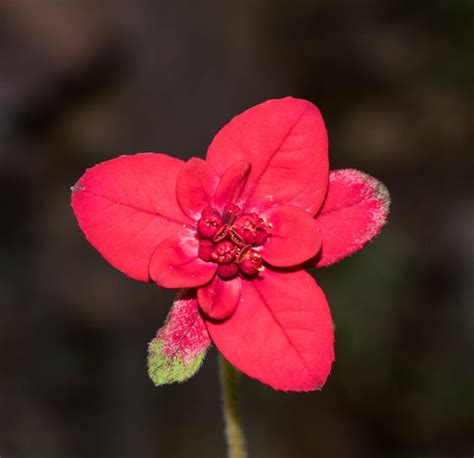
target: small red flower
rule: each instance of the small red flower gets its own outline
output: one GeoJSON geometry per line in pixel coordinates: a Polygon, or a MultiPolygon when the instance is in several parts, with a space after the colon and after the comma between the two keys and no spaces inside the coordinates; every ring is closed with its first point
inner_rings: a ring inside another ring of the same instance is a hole
{"type": "Polygon", "coordinates": [[[325,296],[312,277],[302,268],[328,266],[359,250],[380,231],[387,218],[389,203],[388,191],[379,181],[355,170],[339,170],[329,173],[327,134],[320,111],[308,101],[288,97],[259,104],[237,116],[218,133],[209,147],[206,161],[194,157],[186,162],[161,154],[153,153],[124,156],[99,164],[87,171],[73,188],[72,205],[80,226],[90,243],[114,266],[134,279],[154,282],[164,288],[187,288],[189,297],[176,301],[166,325],[150,346],[150,372],[155,382],[184,379],[196,369],[208,346],[208,335],[227,359],[244,373],[280,390],[307,391],[321,388],[329,375],[334,357],[333,325],[325,296]],[[175,315],[187,318],[176,320],[175,315]]]}

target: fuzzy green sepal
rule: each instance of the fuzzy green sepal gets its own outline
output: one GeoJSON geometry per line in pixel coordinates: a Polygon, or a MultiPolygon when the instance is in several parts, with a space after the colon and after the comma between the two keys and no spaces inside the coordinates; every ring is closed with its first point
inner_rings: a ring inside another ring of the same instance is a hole
{"type": "Polygon", "coordinates": [[[155,386],[185,381],[195,374],[199,369],[205,357],[207,350],[202,351],[188,361],[184,361],[179,354],[179,352],[171,356],[166,355],[164,348],[164,343],[161,339],[155,338],[150,343],[148,347],[148,373],[155,386]]]}

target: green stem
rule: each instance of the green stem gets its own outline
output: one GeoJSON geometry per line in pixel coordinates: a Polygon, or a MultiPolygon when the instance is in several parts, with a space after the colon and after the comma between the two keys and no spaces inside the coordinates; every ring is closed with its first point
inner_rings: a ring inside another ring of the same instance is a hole
{"type": "Polygon", "coordinates": [[[225,422],[228,451],[228,458],[247,458],[244,435],[242,427],[241,416],[239,404],[239,396],[238,383],[240,374],[238,370],[233,366],[221,355],[219,355],[220,377],[223,405],[223,413],[225,422]]]}

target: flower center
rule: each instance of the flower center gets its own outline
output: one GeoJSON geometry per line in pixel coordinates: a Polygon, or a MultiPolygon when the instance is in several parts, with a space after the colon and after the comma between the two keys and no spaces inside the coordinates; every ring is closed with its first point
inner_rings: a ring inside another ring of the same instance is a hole
{"type": "Polygon", "coordinates": [[[217,274],[223,279],[230,279],[240,274],[247,277],[253,277],[263,270],[262,259],[257,249],[264,245],[270,235],[269,230],[271,226],[266,220],[255,213],[243,213],[237,205],[232,204],[226,206],[221,214],[212,207],[206,207],[202,212],[197,227],[197,232],[199,239],[199,256],[203,261],[218,263],[217,274]]]}

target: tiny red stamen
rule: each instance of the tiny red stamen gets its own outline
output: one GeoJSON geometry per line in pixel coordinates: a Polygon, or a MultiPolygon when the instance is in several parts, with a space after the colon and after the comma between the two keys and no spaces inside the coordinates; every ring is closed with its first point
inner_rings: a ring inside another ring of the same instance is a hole
{"type": "Polygon", "coordinates": [[[245,242],[241,236],[237,233],[231,229],[229,232],[230,239],[237,245],[240,246],[244,246],[245,244],[245,242]]]}
{"type": "Polygon", "coordinates": [[[215,243],[219,242],[225,239],[227,236],[229,232],[229,224],[226,224],[222,226],[215,235],[214,234],[213,240],[215,243]]]}
{"type": "Polygon", "coordinates": [[[242,247],[241,247],[236,260],[237,263],[240,263],[251,249],[252,248],[251,245],[246,245],[242,247]]]}

